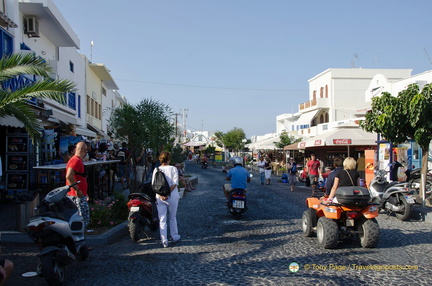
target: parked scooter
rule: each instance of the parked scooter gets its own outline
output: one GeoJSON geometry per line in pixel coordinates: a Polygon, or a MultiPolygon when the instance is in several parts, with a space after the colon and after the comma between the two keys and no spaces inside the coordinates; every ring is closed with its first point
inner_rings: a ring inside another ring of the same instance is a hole
{"type": "Polygon", "coordinates": [[[145,233],[145,227],[147,227],[152,231],[156,231],[159,226],[159,221],[157,218],[156,206],[151,202],[155,200],[151,198],[152,192],[154,196],[154,194],[151,188],[151,181],[145,181],[140,187],[141,193],[132,193],[128,196],[129,200],[127,204],[129,212],[128,218],[129,224],[128,224],[130,236],[134,241],[138,241],[140,238],[142,233],[145,233]]]}
{"type": "MultiPolygon", "coordinates": [[[[417,168],[408,172],[407,170],[406,174],[407,172],[407,181],[409,184],[409,189],[414,190],[417,196],[421,195],[420,194],[421,178],[421,168],[417,168]]],[[[425,199],[432,198],[432,174],[431,172],[432,170],[428,170],[426,179],[425,198],[427,198],[425,199]]]]}
{"type": "Polygon", "coordinates": [[[37,270],[38,274],[43,276],[49,285],[63,285],[65,277],[65,267],[77,260],[85,260],[89,255],[89,250],[85,240],[84,233],[85,228],[82,218],[78,213],[78,208],[66,195],[70,188],[79,183],[78,181],[76,184],[60,187],[50,191],[36,208],[36,215],[29,220],[26,230],[31,239],[39,246],[40,250],[40,263],[37,270]]]}
{"type": "Polygon", "coordinates": [[[374,179],[370,182],[370,191],[372,202],[379,204],[379,208],[395,214],[397,218],[403,221],[409,220],[411,213],[411,205],[415,204],[414,198],[410,195],[410,191],[408,187],[409,184],[405,182],[396,182],[398,181],[391,182],[387,181],[386,174],[387,176],[388,171],[382,170],[376,170],[374,179]]]}

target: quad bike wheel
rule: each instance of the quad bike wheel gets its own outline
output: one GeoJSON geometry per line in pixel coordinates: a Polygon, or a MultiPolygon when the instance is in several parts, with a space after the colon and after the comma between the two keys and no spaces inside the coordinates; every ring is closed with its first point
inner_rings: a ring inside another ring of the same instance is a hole
{"type": "Polygon", "coordinates": [[[326,249],[331,249],[336,248],[338,241],[339,236],[338,231],[338,227],[337,223],[333,220],[325,217],[321,217],[318,219],[317,228],[317,232],[318,244],[322,247],[326,249]]]}
{"type": "Polygon", "coordinates": [[[317,221],[316,210],[311,208],[309,208],[303,213],[302,220],[302,225],[303,235],[306,237],[310,237],[314,236],[314,227],[316,227],[317,221]]]}
{"type": "Polygon", "coordinates": [[[357,230],[357,236],[358,240],[363,248],[372,248],[376,247],[379,241],[380,235],[379,227],[378,223],[375,218],[371,219],[363,219],[359,221],[356,228],[357,230]]]}

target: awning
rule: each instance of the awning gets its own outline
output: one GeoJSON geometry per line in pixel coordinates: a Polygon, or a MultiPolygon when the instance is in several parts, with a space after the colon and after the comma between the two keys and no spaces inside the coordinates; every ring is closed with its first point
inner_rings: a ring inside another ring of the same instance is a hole
{"type": "Polygon", "coordinates": [[[14,22],[6,15],[2,12],[0,10],[0,24],[4,26],[7,26],[12,28],[16,28],[19,26],[14,22]]]}
{"type": "Polygon", "coordinates": [[[76,126],[75,130],[77,135],[81,135],[89,137],[96,137],[97,135],[97,133],[92,131],[85,128],[83,128],[76,126]]]}
{"type": "Polygon", "coordinates": [[[311,147],[328,146],[369,146],[376,145],[377,136],[376,133],[370,133],[365,131],[358,127],[350,127],[346,126],[332,130],[323,134],[311,138],[299,143],[300,144],[304,145],[305,148],[311,147]]]}
{"type": "Polygon", "coordinates": [[[67,124],[75,124],[77,123],[77,119],[73,116],[61,111],[54,109],[52,109],[53,114],[52,117],[67,124]]]}
{"type": "Polygon", "coordinates": [[[23,128],[24,126],[24,124],[13,116],[6,116],[1,118],[0,119],[0,125],[5,126],[20,128],[23,128]]]}
{"type": "Polygon", "coordinates": [[[206,142],[193,141],[189,141],[189,142],[184,143],[181,145],[192,147],[203,146],[207,144],[206,142]]]}
{"type": "Polygon", "coordinates": [[[107,139],[109,139],[109,136],[102,130],[90,124],[87,124],[87,127],[91,130],[95,132],[101,136],[107,139]]]}
{"type": "Polygon", "coordinates": [[[274,142],[278,142],[280,141],[280,137],[274,137],[270,138],[255,142],[247,144],[246,145],[249,149],[260,150],[274,149],[278,149],[275,144],[274,142]]]}
{"type": "Polygon", "coordinates": [[[320,110],[316,110],[314,111],[313,111],[301,114],[299,118],[296,122],[297,125],[311,125],[311,121],[312,121],[319,111],[320,110]]]}
{"type": "Polygon", "coordinates": [[[299,144],[301,143],[303,142],[301,142],[299,143],[295,143],[288,145],[284,147],[284,150],[304,150],[305,148],[304,144],[299,144]]]}

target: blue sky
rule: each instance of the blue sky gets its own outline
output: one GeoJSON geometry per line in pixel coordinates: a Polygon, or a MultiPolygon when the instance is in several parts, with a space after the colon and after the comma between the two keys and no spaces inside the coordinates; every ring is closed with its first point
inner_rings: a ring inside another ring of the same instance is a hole
{"type": "Polygon", "coordinates": [[[133,105],[145,98],[151,98],[169,105],[174,113],[188,108],[186,123],[187,128],[195,131],[204,130],[227,132],[235,127],[243,128],[248,137],[276,131],[276,115],[298,111],[298,104],[308,101],[308,80],[328,68],[410,68],[416,74],[432,69],[432,36],[431,0],[408,1],[404,0],[385,1],[381,0],[346,1],[338,0],[305,0],[301,1],[279,0],[128,0],[121,1],[103,0],[53,0],[82,42],[80,51],[94,62],[107,64],[121,92],[133,105]],[[92,40],[94,44],[91,54],[90,44],[92,40]]]}

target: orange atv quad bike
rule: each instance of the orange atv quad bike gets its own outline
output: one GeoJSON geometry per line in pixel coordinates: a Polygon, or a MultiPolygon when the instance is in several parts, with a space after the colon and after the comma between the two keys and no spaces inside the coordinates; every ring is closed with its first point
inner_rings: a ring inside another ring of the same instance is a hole
{"type": "Polygon", "coordinates": [[[317,197],[310,197],[305,200],[308,208],[303,214],[302,219],[302,227],[304,236],[309,237],[313,236],[316,231],[319,245],[324,248],[329,249],[336,248],[338,241],[347,237],[354,238],[365,248],[372,248],[377,246],[380,235],[379,226],[375,218],[378,214],[379,209],[377,205],[370,202],[370,195],[368,189],[356,186],[352,187],[341,187],[337,189],[336,196],[337,201],[326,204],[317,197]]]}

